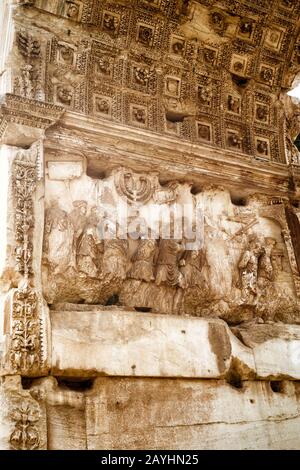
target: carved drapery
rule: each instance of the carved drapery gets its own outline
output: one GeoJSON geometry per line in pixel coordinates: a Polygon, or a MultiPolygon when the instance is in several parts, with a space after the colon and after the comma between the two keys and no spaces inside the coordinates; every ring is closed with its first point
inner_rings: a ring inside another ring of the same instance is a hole
{"type": "Polygon", "coordinates": [[[299,276],[283,203],[268,205],[269,197],[252,196],[245,207],[232,204],[229,191],[217,186],[208,186],[197,193],[191,192],[191,184],[174,181],[161,185],[157,174],[137,172],[125,167],[117,168],[103,179],[88,178],[70,163],[49,161],[46,182],[46,208],[43,262],[43,292],[48,304],[64,302],[81,302],[104,305],[116,304],[121,306],[170,314],[187,314],[195,316],[218,316],[232,323],[259,317],[271,321],[275,318],[281,321],[281,312],[293,312],[284,317],[283,322],[292,322],[298,319],[299,276]],[[198,233],[203,243],[191,248],[188,242],[198,233]],[[65,180],[73,179],[72,192],[65,180]],[[86,199],[74,200],[74,194],[79,194],[86,199]],[[168,240],[168,230],[176,237],[168,240]],[[125,200],[128,204],[126,211],[122,204],[125,200]],[[199,208],[203,217],[197,218],[199,208]],[[109,234],[111,238],[102,237],[109,234]]]}

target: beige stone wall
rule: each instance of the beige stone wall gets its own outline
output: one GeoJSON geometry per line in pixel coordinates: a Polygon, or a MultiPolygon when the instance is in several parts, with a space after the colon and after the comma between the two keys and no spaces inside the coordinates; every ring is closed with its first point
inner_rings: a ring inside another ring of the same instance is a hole
{"type": "Polygon", "coordinates": [[[276,389],[273,383],[261,381],[246,381],[240,388],[236,388],[222,380],[180,379],[114,378],[104,377],[95,379],[91,389],[83,390],[87,383],[62,382],[58,385],[53,377],[32,383],[30,391],[37,394],[37,390],[42,390],[47,413],[47,449],[98,449],[120,450],[137,449],[153,450],[208,449],[269,449],[278,450],[299,449],[300,444],[299,437],[300,414],[299,387],[297,383],[282,381],[276,389]]]}

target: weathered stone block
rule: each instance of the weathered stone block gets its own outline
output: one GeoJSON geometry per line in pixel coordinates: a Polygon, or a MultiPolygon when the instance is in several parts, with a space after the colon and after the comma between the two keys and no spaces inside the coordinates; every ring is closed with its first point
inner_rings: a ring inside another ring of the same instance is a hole
{"type": "Polygon", "coordinates": [[[184,317],[158,315],[136,312],[119,311],[115,309],[98,309],[98,311],[51,311],[52,339],[52,374],[57,375],[83,376],[114,375],[160,377],[191,377],[214,378],[224,376],[229,369],[231,357],[231,346],[227,328],[224,322],[217,320],[209,321],[184,317]]]}

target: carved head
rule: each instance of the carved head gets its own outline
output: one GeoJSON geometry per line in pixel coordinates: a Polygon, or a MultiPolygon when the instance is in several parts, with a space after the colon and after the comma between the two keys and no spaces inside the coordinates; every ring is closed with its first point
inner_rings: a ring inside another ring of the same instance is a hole
{"type": "Polygon", "coordinates": [[[64,45],[60,47],[60,53],[61,57],[65,62],[73,64],[74,53],[73,49],[64,45]]]}
{"type": "Polygon", "coordinates": [[[268,146],[267,142],[262,140],[258,140],[257,143],[257,151],[261,154],[268,155],[268,146]]]}
{"type": "Polygon", "coordinates": [[[266,120],[268,115],[268,110],[265,106],[261,106],[261,105],[257,107],[256,112],[256,117],[260,120],[266,120]]]}
{"type": "Polygon", "coordinates": [[[243,19],[240,25],[240,30],[242,34],[246,34],[250,36],[252,34],[253,28],[253,21],[247,19],[243,19]]]}
{"type": "Polygon", "coordinates": [[[72,92],[71,88],[63,87],[59,87],[57,90],[57,96],[60,102],[66,104],[66,105],[70,105],[72,101],[73,91],[72,92]]]}
{"type": "Polygon", "coordinates": [[[68,2],[67,11],[67,16],[70,18],[74,18],[78,16],[79,11],[79,7],[76,3],[72,2],[68,2]]]}

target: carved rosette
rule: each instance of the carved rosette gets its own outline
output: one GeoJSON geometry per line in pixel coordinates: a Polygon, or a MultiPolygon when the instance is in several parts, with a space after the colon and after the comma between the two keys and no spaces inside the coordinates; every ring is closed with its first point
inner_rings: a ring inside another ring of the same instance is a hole
{"type": "Polygon", "coordinates": [[[11,417],[15,423],[14,429],[10,436],[10,444],[13,449],[18,450],[36,450],[39,446],[40,440],[39,431],[37,425],[40,418],[40,411],[38,405],[34,406],[34,404],[27,400],[26,400],[12,411],[11,417]]]}

